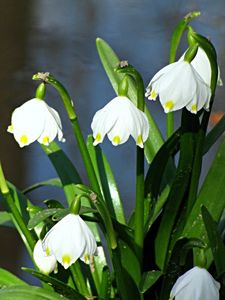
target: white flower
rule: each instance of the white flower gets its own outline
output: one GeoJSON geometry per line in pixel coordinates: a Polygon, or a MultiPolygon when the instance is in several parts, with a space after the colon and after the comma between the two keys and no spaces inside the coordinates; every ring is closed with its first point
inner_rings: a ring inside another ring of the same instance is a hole
{"type": "Polygon", "coordinates": [[[69,214],[62,219],[55,225],[51,229],[46,235],[43,241],[44,250],[48,249],[52,255],[54,255],[59,263],[66,269],[71,265],[79,258],[88,264],[90,256],[97,255],[97,245],[94,237],[92,233],[87,225],[82,219],[79,215],[69,214]]]}
{"type": "Polygon", "coordinates": [[[171,111],[175,111],[181,109],[185,107],[192,113],[196,113],[203,108],[208,109],[211,95],[211,91],[209,87],[191,64],[187,62],[182,60],[168,65],[162,69],[157,73],[155,75],[150,82],[146,90],[146,97],[151,100],[155,100],[159,95],[159,99],[166,113],[171,111]]]}
{"type": "Polygon", "coordinates": [[[40,99],[35,98],[26,102],[22,105],[14,110],[13,114],[12,112],[11,124],[8,128],[8,132],[13,133],[14,137],[19,144],[20,148],[26,146],[37,140],[41,144],[47,145],[54,140],[58,134],[59,141],[64,141],[63,137],[61,120],[57,112],[52,108],[47,105],[44,101],[40,99]]]}
{"type": "MultiPolygon", "coordinates": [[[[208,86],[210,86],[211,82],[211,69],[209,60],[204,50],[200,47],[198,47],[198,50],[196,55],[192,61],[191,60],[191,64],[199,74],[208,86]]],[[[218,77],[217,84],[220,86],[224,85],[220,77],[220,70],[218,66],[218,77]]],[[[184,59],[185,52],[181,57],[179,60],[180,61],[184,59]]]]}
{"type": "Polygon", "coordinates": [[[114,146],[125,143],[128,139],[130,135],[133,137],[136,142],[136,144],[142,148],[144,143],[147,139],[149,134],[149,123],[147,118],[145,114],[136,107],[127,97],[123,96],[118,96],[110,101],[110,102],[101,109],[95,113],[91,126],[95,140],[93,144],[96,145],[102,142],[106,134],[114,146]]]}
{"type": "Polygon", "coordinates": [[[171,291],[170,295],[170,299],[181,300],[219,300],[219,294],[220,284],[216,281],[214,279],[211,275],[206,269],[198,267],[194,267],[178,278],[171,291]]]}
{"type": "Polygon", "coordinates": [[[39,239],[35,245],[33,252],[33,258],[36,264],[42,273],[47,274],[51,273],[53,270],[55,274],[57,271],[57,262],[56,258],[52,255],[49,254],[49,251],[44,251],[42,245],[42,241],[40,240],[39,239]]]}

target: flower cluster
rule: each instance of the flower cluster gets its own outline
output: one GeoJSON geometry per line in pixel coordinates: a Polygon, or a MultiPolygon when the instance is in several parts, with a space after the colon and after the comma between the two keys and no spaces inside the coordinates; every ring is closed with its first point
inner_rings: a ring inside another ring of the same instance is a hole
{"type": "Polygon", "coordinates": [[[90,257],[97,254],[97,245],[94,237],[92,233],[87,225],[82,219],[79,215],[69,214],[62,219],[55,225],[51,229],[44,238],[42,242],[39,240],[36,245],[34,249],[33,257],[35,262],[41,271],[45,273],[49,273],[56,270],[57,261],[66,269],[69,267],[79,258],[86,263],[89,263],[90,257]]]}

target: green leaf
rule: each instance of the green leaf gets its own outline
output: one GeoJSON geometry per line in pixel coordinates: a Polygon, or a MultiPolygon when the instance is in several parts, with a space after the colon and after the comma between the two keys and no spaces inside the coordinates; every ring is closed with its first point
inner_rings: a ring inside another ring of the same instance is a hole
{"type": "Polygon", "coordinates": [[[200,238],[207,244],[209,243],[207,234],[204,223],[202,219],[201,208],[204,205],[207,209],[215,222],[219,221],[225,206],[225,190],[224,186],[225,178],[224,166],[225,156],[225,139],[221,144],[219,148],[215,158],[205,179],[197,199],[190,213],[184,228],[182,236],[191,237],[195,237],[200,238]]]}
{"type": "Polygon", "coordinates": [[[64,210],[65,209],[55,208],[50,208],[52,209],[47,209],[40,211],[33,216],[29,221],[28,225],[28,229],[30,230],[34,228],[36,226],[41,222],[45,220],[49,217],[55,214],[60,211],[64,210]]]}
{"type": "Polygon", "coordinates": [[[108,300],[110,299],[111,287],[111,280],[110,271],[108,267],[106,265],[103,269],[102,274],[102,280],[101,284],[100,295],[99,294],[100,299],[108,300]]]}
{"type": "Polygon", "coordinates": [[[75,299],[78,300],[82,300],[86,299],[85,297],[80,294],[75,290],[63,282],[59,280],[58,279],[41,273],[32,269],[27,268],[23,268],[21,269],[31,274],[35,277],[39,279],[43,282],[45,282],[53,287],[56,292],[65,297],[67,298],[65,299],[71,299],[71,300],[75,299]]]}
{"type": "Polygon", "coordinates": [[[66,196],[67,196],[68,203],[69,205],[74,198],[76,191],[76,189],[75,184],[80,183],[82,182],[78,172],[77,171],[75,167],[57,143],[53,142],[48,146],[49,147],[42,145],[42,148],[44,151],[48,156],[54,167],[62,183],[66,196]]]}
{"type": "MultiPolygon", "coordinates": [[[[119,74],[114,71],[115,67],[119,64],[120,60],[111,47],[101,38],[96,38],[96,44],[99,55],[104,68],[115,91],[118,95],[118,86],[124,75],[119,74]]],[[[160,131],[158,127],[146,106],[145,107],[145,112],[150,124],[150,132],[149,137],[145,143],[145,154],[146,158],[149,163],[151,162],[154,156],[163,143],[163,139],[160,131]]],[[[137,106],[137,93],[136,88],[133,81],[129,79],[129,83],[128,96],[131,101],[137,106]]]]}
{"type": "Polygon", "coordinates": [[[112,259],[115,275],[115,277],[117,284],[119,295],[119,299],[124,300],[141,300],[141,296],[139,292],[138,288],[135,282],[131,276],[122,264],[121,249],[121,247],[117,247],[116,249],[112,251],[112,259]]]}
{"type": "Polygon", "coordinates": [[[222,239],[218,231],[218,227],[216,222],[215,222],[205,206],[204,205],[201,209],[203,219],[207,233],[209,241],[209,242],[213,255],[216,268],[218,277],[225,271],[225,247],[222,239]]]}
{"type": "MultiPolygon", "coordinates": [[[[179,130],[178,130],[167,140],[159,150],[155,156],[148,170],[145,180],[145,195],[149,194],[156,200],[160,192],[161,183],[162,183],[163,174],[165,170],[169,160],[175,153],[177,151],[180,140],[181,131],[179,130]]],[[[167,182],[170,182],[173,177],[174,173],[174,169],[172,170],[171,168],[170,176],[171,177],[167,179],[167,182]]]]}
{"type": "Polygon", "coordinates": [[[11,214],[7,212],[3,211],[0,211],[0,226],[4,226],[2,225],[12,227],[13,225],[12,226],[12,221],[11,214]]]}
{"type": "Polygon", "coordinates": [[[159,271],[154,270],[150,271],[143,273],[139,288],[141,293],[145,293],[148,289],[150,289],[155,282],[161,277],[163,273],[160,271],[159,271]]]}
{"type": "MultiPolygon", "coordinates": [[[[4,288],[0,290],[0,300],[32,300],[58,300],[69,299],[67,298],[52,291],[51,291],[41,288],[33,286],[9,286],[11,287],[4,288]]],[[[80,299],[78,298],[73,298],[76,299],[80,299]]],[[[84,299],[86,298],[81,298],[84,299]]]]}
{"type": "Polygon", "coordinates": [[[180,22],[179,22],[174,31],[173,34],[171,41],[170,52],[170,63],[173,63],[176,59],[176,53],[182,36],[187,27],[187,26],[191,20],[200,15],[200,12],[196,11],[188,13],[180,22]]]}
{"type": "Polygon", "coordinates": [[[42,202],[50,209],[51,208],[64,208],[62,204],[58,201],[54,199],[47,199],[42,202]]]}
{"type": "Polygon", "coordinates": [[[204,153],[207,153],[211,147],[218,139],[224,132],[225,130],[225,116],[223,116],[223,117],[213,128],[208,134],[205,139],[204,148],[204,153]]]}
{"type": "Polygon", "coordinates": [[[89,135],[87,141],[87,145],[90,156],[94,167],[95,173],[97,177],[100,188],[101,186],[102,193],[112,216],[116,218],[119,222],[124,224],[126,222],[124,214],[122,201],[121,201],[118,189],[111,169],[108,161],[102,150],[99,146],[93,146],[93,137],[89,135]]]}
{"type": "Polygon", "coordinates": [[[14,285],[27,285],[27,283],[23,281],[19,278],[17,277],[13,274],[6,270],[2,268],[0,268],[0,289],[2,289],[2,288],[14,285]]]}
{"type": "Polygon", "coordinates": [[[169,245],[172,231],[176,221],[176,217],[182,202],[184,200],[186,189],[187,189],[191,172],[193,157],[193,135],[189,132],[185,132],[181,137],[181,148],[179,161],[174,181],[171,187],[160,224],[155,243],[156,262],[159,268],[163,271],[166,266],[166,263],[168,259],[169,251],[169,245]]]}
{"type": "Polygon", "coordinates": [[[38,188],[46,186],[53,186],[57,187],[62,188],[62,184],[59,178],[54,178],[47,180],[36,183],[26,188],[22,191],[24,194],[32,191],[38,188]]]}

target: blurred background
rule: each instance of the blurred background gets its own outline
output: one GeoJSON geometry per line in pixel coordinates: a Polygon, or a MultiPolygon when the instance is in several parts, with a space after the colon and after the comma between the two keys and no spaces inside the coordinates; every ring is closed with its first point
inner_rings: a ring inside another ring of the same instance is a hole
{"type": "MultiPolygon", "coordinates": [[[[121,59],[126,59],[138,69],[147,85],[153,74],[168,63],[169,45],[172,32],[177,23],[189,12],[195,10],[201,11],[201,16],[191,23],[196,31],[210,38],[217,50],[222,79],[224,80],[225,59],[223,55],[225,48],[225,2],[221,0],[212,1],[208,0],[194,1],[159,0],[155,1],[148,0],[53,0],[28,1],[24,0],[0,0],[0,9],[1,13],[0,24],[0,100],[1,106],[0,128],[1,140],[0,155],[7,179],[17,186],[22,189],[36,182],[56,177],[54,170],[37,142],[21,150],[11,135],[6,132],[7,127],[10,123],[11,114],[15,107],[34,97],[37,83],[32,81],[32,75],[39,71],[50,72],[65,85],[74,101],[76,111],[79,117],[82,130],[85,137],[91,133],[90,126],[93,114],[115,96],[114,92],[107,78],[99,60],[95,45],[95,40],[98,36],[106,40],[116,52],[121,59]]],[[[114,149],[108,141],[104,141],[103,148],[110,161],[123,198],[126,204],[126,216],[131,212],[134,202],[134,173],[135,150],[133,139],[125,144],[114,149]]],[[[30,266],[31,263],[27,257],[19,237],[13,229],[0,227],[0,266],[14,272],[25,278],[26,274],[20,271],[20,266],[30,266]]],[[[58,96],[52,88],[48,86],[46,101],[60,112],[67,141],[62,146],[81,173],[82,178],[86,181],[85,172],[64,109],[61,104],[58,96]]],[[[29,195],[30,199],[35,203],[40,204],[44,199],[51,198],[64,200],[63,195],[54,190],[42,189],[29,195]]],[[[164,135],[165,129],[165,116],[160,106],[156,103],[147,104],[164,135]]],[[[224,96],[224,87],[218,89],[214,109],[215,113],[225,111],[224,96]]],[[[185,41],[179,50],[180,55],[185,49],[185,41]]],[[[176,113],[176,121],[179,122],[179,113],[176,113]]]]}

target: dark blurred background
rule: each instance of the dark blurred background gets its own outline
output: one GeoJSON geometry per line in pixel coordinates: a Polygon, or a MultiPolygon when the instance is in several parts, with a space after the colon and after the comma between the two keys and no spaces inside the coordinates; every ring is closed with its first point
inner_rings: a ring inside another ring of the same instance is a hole
{"type": "MultiPolygon", "coordinates": [[[[168,62],[169,45],[172,31],[181,18],[189,12],[195,10],[201,11],[201,16],[191,23],[195,30],[211,39],[217,49],[222,79],[224,72],[225,60],[223,56],[225,49],[225,2],[221,0],[212,1],[208,0],[194,1],[159,0],[155,1],[145,0],[49,0],[30,1],[22,0],[0,0],[0,89],[1,109],[0,128],[1,140],[0,155],[7,179],[21,189],[35,182],[56,177],[54,170],[37,142],[21,150],[10,134],[5,132],[10,122],[11,113],[15,107],[34,97],[36,85],[31,79],[33,74],[39,71],[49,71],[65,85],[73,98],[84,136],[91,134],[90,125],[93,114],[115,96],[114,92],[106,76],[99,60],[95,45],[95,39],[99,36],[106,40],[113,48],[121,59],[128,59],[142,74],[146,85],[154,74],[168,62]]],[[[131,139],[129,142],[116,148],[112,147],[108,140],[104,142],[103,147],[109,158],[123,198],[126,204],[126,215],[128,216],[132,209],[134,201],[134,171],[135,151],[134,143],[131,139]]],[[[12,229],[0,227],[0,266],[19,274],[21,265],[26,266],[30,264],[17,233],[12,229]]],[[[47,91],[46,101],[59,111],[61,116],[67,141],[63,147],[79,170],[84,181],[86,175],[64,109],[61,104],[58,95],[49,87],[47,91]]],[[[31,194],[30,198],[36,203],[40,204],[42,200],[52,197],[63,200],[63,195],[56,194],[54,190],[43,189],[38,192],[31,194]]],[[[164,135],[165,129],[165,116],[159,104],[148,104],[150,109],[164,135]]],[[[224,87],[218,89],[217,96],[214,107],[215,112],[224,111],[224,87]]],[[[185,50],[185,42],[180,50],[180,54],[185,50]]],[[[176,120],[179,121],[179,113],[176,113],[176,120]]]]}

